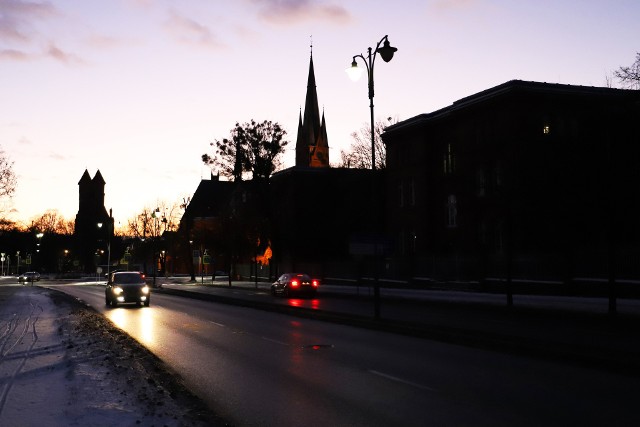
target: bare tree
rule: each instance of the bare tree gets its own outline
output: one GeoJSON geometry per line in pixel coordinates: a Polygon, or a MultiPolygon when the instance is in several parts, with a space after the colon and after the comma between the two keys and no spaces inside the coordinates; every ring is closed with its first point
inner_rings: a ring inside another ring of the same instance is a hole
{"type": "Polygon", "coordinates": [[[142,239],[156,237],[160,234],[158,228],[160,227],[156,227],[155,209],[144,207],[142,211],[134,217],[129,219],[127,223],[127,230],[131,237],[142,239]]]}
{"type": "Polygon", "coordinates": [[[640,52],[637,52],[635,62],[631,66],[625,67],[621,67],[613,73],[615,77],[616,77],[623,87],[630,89],[640,89],[640,52]]]}
{"type": "Polygon", "coordinates": [[[165,202],[159,202],[155,208],[146,207],[138,214],[134,217],[129,219],[127,223],[126,230],[130,236],[142,239],[148,238],[159,237],[164,231],[174,231],[178,228],[183,209],[181,203],[175,203],[170,205],[165,202]]]}
{"type": "MultiPolygon", "coordinates": [[[[341,150],[341,158],[339,167],[366,169],[371,169],[371,129],[370,125],[363,125],[360,131],[351,133],[353,140],[348,151],[341,150]]],[[[384,169],[386,166],[386,148],[382,140],[381,135],[386,127],[398,122],[397,118],[388,117],[385,121],[378,119],[374,124],[374,140],[376,164],[376,169],[384,169]]]]}
{"type": "Polygon", "coordinates": [[[13,166],[14,162],[10,160],[8,156],[7,156],[4,151],[0,146],[0,197],[11,197],[15,191],[17,183],[17,179],[15,174],[13,170],[13,166]]]}
{"type": "Polygon", "coordinates": [[[41,232],[49,234],[72,235],[74,231],[74,221],[65,219],[56,209],[46,211],[46,212],[33,220],[29,228],[41,232]]]}

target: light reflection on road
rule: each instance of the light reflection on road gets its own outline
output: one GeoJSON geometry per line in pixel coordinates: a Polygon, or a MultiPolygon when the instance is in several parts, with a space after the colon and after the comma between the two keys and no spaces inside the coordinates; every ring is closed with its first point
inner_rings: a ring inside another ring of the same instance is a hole
{"type": "Polygon", "coordinates": [[[149,345],[156,344],[155,324],[154,313],[154,309],[144,308],[135,308],[124,307],[111,310],[105,314],[117,327],[128,332],[129,334],[134,336],[144,344],[149,345]]]}
{"type": "Polygon", "coordinates": [[[321,308],[320,300],[317,298],[315,298],[310,300],[298,299],[289,299],[287,303],[289,306],[296,307],[310,308],[311,309],[317,310],[321,308]]]}

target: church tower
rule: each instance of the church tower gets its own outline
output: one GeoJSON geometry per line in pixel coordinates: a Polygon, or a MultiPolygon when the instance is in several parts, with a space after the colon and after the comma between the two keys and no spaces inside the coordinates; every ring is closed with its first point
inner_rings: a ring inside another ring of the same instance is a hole
{"type": "Polygon", "coordinates": [[[329,149],[327,137],[325,117],[323,112],[321,121],[319,111],[312,52],[310,58],[308,80],[304,111],[304,115],[300,111],[296,145],[296,167],[329,167],[329,149]]]}
{"type": "Polygon", "coordinates": [[[78,183],[79,189],[79,208],[76,217],[74,231],[76,247],[75,252],[85,272],[95,272],[96,261],[95,256],[97,249],[105,249],[113,234],[113,219],[110,211],[109,214],[104,206],[105,192],[105,181],[99,169],[92,180],[86,169],[78,183]],[[101,228],[98,224],[102,224],[101,228]]]}

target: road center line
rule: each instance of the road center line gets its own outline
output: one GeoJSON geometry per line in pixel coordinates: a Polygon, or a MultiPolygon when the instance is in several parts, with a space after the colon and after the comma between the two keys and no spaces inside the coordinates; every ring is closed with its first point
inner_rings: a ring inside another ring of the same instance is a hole
{"type": "Polygon", "coordinates": [[[211,323],[220,327],[225,327],[225,325],[223,324],[211,321],[208,322],[211,323]]]}
{"type": "Polygon", "coordinates": [[[285,346],[289,346],[289,344],[284,342],[269,338],[265,337],[260,337],[264,340],[274,343],[279,344],[285,346]]]}
{"type": "Polygon", "coordinates": [[[374,370],[369,370],[370,373],[390,380],[408,385],[421,389],[435,392],[436,390],[430,387],[410,381],[374,370]]]}

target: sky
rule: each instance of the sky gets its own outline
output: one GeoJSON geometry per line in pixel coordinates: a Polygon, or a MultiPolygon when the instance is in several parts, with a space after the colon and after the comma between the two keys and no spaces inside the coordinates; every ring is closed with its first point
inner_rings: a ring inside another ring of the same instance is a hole
{"type": "Polygon", "coordinates": [[[212,171],[201,162],[201,154],[212,153],[209,143],[228,137],[236,123],[269,120],[283,125],[289,142],[284,159],[285,168],[294,165],[294,148],[300,109],[304,108],[311,44],[320,109],[325,113],[331,161],[334,165],[353,140],[350,134],[370,125],[366,77],[354,84],[344,72],[356,54],[367,54],[386,34],[397,52],[389,64],[376,57],[374,68],[376,120],[391,117],[402,120],[445,107],[457,100],[513,79],[590,86],[604,86],[616,68],[631,65],[640,49],[640,2],[636,0],[393,0],[179,0],[0,0],[0,147],[12,163],[19,182],[13,198],[3,204],[0,215],[27,224],[51,209],[73,221],[78,209],[78,182],[86,169],[92,178],[99,169],[105,180],[105,208],[112,209],[116,226],[121,226],[145,208],[175,204],[194,193],[201,179],[209,179],[212,171]]]}

